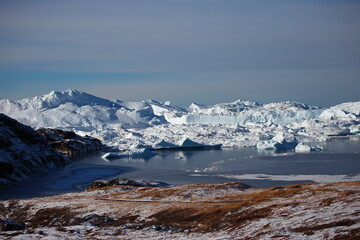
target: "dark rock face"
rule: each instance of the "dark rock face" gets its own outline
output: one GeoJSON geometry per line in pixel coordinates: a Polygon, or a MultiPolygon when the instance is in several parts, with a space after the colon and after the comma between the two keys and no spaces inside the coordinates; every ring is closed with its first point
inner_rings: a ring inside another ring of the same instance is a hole
{"type": "Polygon", "coordinates": [[[88,136],[82,137],[76,134],[72,131],[65,131],[57,129],[47,129],[43,128],[37,130],[37,134],[38,133],[45,137],[49,144],[57,151],[61,153],[70,158],[72,158],[85,155],[89,153],[99,151],[103,148],[103,144],[98,139],[94,138],[88,136]]]}
{"type": "Polygon", "coordinates": [[[54,150],[47,142],[46,139],[30,127],[22,124],[15,120],[5,115],[0,113],[0,188],[3,188],[9,184],[23,179],[37,171],[46,168],[58,167],[70,163],[70,160],[54,150]]]}

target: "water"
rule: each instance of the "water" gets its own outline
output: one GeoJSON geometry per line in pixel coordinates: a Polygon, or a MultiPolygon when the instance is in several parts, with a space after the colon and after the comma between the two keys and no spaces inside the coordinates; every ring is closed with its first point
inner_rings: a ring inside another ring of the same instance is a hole
{"type": "Polygon", "coordinates": [[[278,153],[271,151],[259,151],[254,148],[228,149],[204,151],[197,150],[185,151],[159,151],[157,156],[146,158],[128,158],[106,161],[97,155],[79,159],[64,168],[53,169],[48,172],[31,179],[0,193],[0,199],[19,198],[50,195],[73,191],[81,191],[95,179],[109,179],[117,177],[163,181],[174,185],[181,184],[205,182],[222,182],[239,180],[246,183],[260,187],[266,187],[313,181],[351,181],[360,180],[360,137],[345,137],[334,139],[322,144],[324,151],[311,153],[296,153],[292,151],[278,153]]]}

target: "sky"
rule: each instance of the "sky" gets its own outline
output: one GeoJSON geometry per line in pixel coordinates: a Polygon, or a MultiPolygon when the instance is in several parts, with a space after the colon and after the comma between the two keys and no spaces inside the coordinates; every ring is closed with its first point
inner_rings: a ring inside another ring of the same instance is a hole
{"type": "Polygon", "coordinates": [[[46,94],[53,90],[77,89],[100,97],[130,101],[153,99],[161,101],[170,100],[174,105],[185,106],[195,102],[209,105],[222,102],[230,102],[238,99],[258,101],[264,103],[283,101],[296,101],[326,107],[349,101],[360,101],[360,0],[303,0],[299,1],[273,0],[136,0],[64,0],[60,1],[50,0],[0,0],[0,97],[13,100],[46,94]]]}

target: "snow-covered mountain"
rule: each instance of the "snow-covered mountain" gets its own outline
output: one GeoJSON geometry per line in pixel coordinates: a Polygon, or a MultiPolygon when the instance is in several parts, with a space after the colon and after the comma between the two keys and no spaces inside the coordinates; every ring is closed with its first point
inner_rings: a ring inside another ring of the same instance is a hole
{"type": "Polygon", "coordinates": [[[209,106],[193,103],[187,108],[173,106],[168,102],[163,103],[152,100],[133,102],[117,100],[112,101],[75,90],[69,90],[61,92],[54,91],[46,95],[14,101],[4,99],[0,100],[0,111],[21,122],[36,128],[46,127],[75,130],[79,134],[92,136],[100,139],[105,143],[116,146],[122,149],[149,148],[153,148],[163,141],[175,145],[183,139],[188,138],[195,142],[208,145],[221,144],[228,146],[255,146],[258,142],[270,140],[279,135],[291,135],[302,141],[322,141],[327,139],[329,135],[341,135],[359,132],[360,114],[360,102],[345,103],[327,109],[294,102],[286,102],[263,104],[256,102],[238,100],[231,103],[223,103],[209,106]]]}

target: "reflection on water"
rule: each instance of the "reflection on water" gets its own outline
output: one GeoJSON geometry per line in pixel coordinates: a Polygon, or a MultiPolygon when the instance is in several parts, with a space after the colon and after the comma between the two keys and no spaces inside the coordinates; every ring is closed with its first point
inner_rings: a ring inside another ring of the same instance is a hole
{"type": "Polygon", "coordinates": [[[0,193],[0,198],[21,197],[47,195],[70,191],[78,191],[85,188],[87,184],[96,179],[103,178],[126,177],[136,179],[158,180],[174,184],[180,184],[200,182],[217,182],[232,181],[237,178],[246,183],[262,187],[281,185],[318,179],[343,179],[356,180],[360,171],[360,144],[359,137],[333,139],[320,145],[324,148],[324,152],[302,153],[296,153],[292,151],[279,152],[269,151],[259,151],[255,148],[227,149],[202,151],[204,150],[178,151],[158,151],[157,155],[147,158],[123,158],[106,161],[98,155],[80,159],[66,167],[52,170],[47,174],[22,183],[8,191],[0,193]]]}

